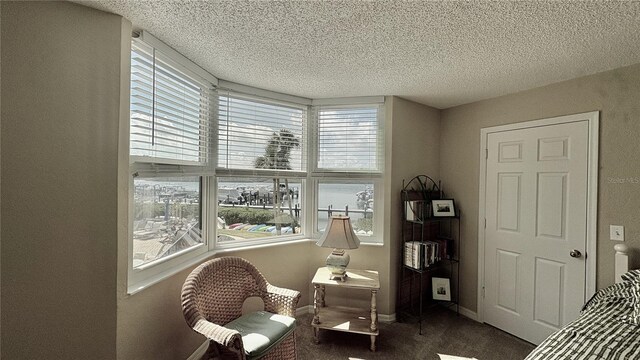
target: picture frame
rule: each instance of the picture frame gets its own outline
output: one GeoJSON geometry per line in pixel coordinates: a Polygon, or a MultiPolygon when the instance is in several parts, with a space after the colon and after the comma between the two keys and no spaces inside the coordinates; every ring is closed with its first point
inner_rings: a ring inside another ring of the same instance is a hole
{"type": "Polygon", "coordinates": [[[433,199],[432,202],[432,207],[433,217],[455,217],[456,215],[455,207],[454,203],[454,199],[433,199]]]}
{"type": "Polygon", "coordinates": [[[432,277],[432,296],[434,300],[451,301],[450,279],[446,278],[432,277]]]}

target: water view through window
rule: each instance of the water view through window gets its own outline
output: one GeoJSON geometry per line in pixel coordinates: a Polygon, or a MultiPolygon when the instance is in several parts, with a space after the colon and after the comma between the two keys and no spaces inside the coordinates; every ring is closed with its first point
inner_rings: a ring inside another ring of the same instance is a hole
{"type": "Polygon", "coordinates": [[[374,185],[371,183],[324,183],[322,182],[318,184],[318,216],[317,231],[323,232],[327,224],[329,216],[336,215],[346,215],[350,217],[354,230],[359,237],[373,235],[373,211],[374,185]]]}
{"type": "Polygon", "coordinates": [[[298,179],[271,178],[259,179],[241,179],[219,178],[217,191],[218,213],[218,241],[225,242],[297,234],[302,233],[302,182],[298,179]]]}
{"type": "Polygon", "coordinates": [[[202,239],[201,213],[201,182],[200,177],[189,177],[187,178],[135,178],[134,183],[133,236],[133,264],[134,268],[204,243],[202,239]]]}

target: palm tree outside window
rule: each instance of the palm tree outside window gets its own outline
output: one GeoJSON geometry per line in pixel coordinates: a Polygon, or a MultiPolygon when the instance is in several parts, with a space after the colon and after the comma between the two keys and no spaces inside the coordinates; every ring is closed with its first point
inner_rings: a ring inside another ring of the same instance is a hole
{"type": "MultiPolygon", "coordinates": [[[[259,169],[292,170],[290,164],[291,150],[300,146],[300,140],[290,131],[286,129],[282,129],[278,132],[274,132],[266,145],[264,155],[256,158],[254,162],[254,167],[259,169]]],[[[281,179],[277,177],[273,179],[273,189],[274,199],[273,203],[274,219],[277,235],[281,235],[281,228],[283,223],[291,223],[295,222],[291,201],[292,194],[289,188],[288,178],[284,178],[284,192],[281,191],[281,179]],[[287,199],[288,208],[289,212],[288,217],[284,214],[282,208],[285,198],[287,199]]]]}

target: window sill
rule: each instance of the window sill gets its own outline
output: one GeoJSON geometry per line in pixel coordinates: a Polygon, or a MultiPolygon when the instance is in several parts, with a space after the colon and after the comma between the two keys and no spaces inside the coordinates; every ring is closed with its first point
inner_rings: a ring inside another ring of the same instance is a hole
{"type": "Polygon", "coordinates": [[[361,240],[360,245],[361,246],[368,246],[379,247],[383,247],[384,245],[383,243],[379,242],[362,242],[361,240]]]}
{"type": "Polygon", "coordinates": [[[212,250],[186,260],[178,265],[145,279],[132,284],[128,285],[127,290],[127,295],[130,296],[138,293],[178,273],[212,258],[219,254],[264,248],[278,246],[282,246],[307,242],[316,240],[304,238],[302,239],[292,240],[262,244],[247,245],[235,247],[223,248],[212,250]]]}
{"type": "MultiPolygon", "coordinates": [[[[131,296],[140,292],[178,273],[212,258],[219,254],[221,254],[266,248],[279,246],[283,246],[308,242],[316,242],[316,239],[302,238],[304,239],[290,240],[286,241],[261,244],[247,245],[235,247],[221,248],[209,251],[198,256],[186,260],[182,263],[156,275],[128,286],[126,295],[131,296]]],[[[382,247],[384,243],[365,242],[361,242],[360,246],[365,246],[382,247]]]]}

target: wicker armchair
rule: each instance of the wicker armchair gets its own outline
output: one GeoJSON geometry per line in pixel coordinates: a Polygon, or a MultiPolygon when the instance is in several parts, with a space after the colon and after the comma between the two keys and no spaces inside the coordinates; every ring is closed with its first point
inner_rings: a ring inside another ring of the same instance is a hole
{"type": "Polygon", "coordinates": [[[250,262],[238,257],[222,257],[205,262],[192,271],[185,281],[181,294],[183,314],[188,325],[195,331],[207,337],[210,341],[208,350],[203,359],[282,359],[296,359],[295,336],[293,330],[274,346],[269,348],[267,354],[247,354],[241,332],[224,326],[241,317],[243,302],[250,297],[257,296],[263,300],[266,312],[282,315],[294,318],[296,306],[301,296],[300,292],[276,287],[268,283],[262,274],[250,262]]]}

